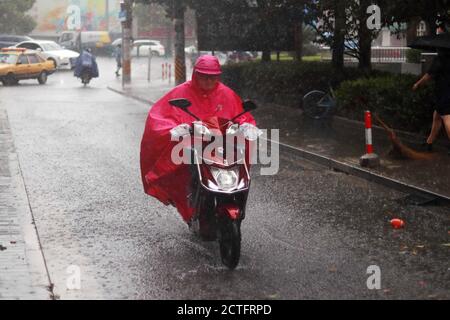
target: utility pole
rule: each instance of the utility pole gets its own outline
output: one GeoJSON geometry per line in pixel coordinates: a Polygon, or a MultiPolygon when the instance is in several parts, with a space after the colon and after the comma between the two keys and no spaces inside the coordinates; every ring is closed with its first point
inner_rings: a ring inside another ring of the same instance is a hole
{"type": "Polygon", "coordinates": [[[106,31],[110,32],[109,31],[110,22],[110,18],[109,11],[110,11],[109,0],[105,0],[105,15],[106,27],[106,31]]]}
{"type": "Polygon", "coordinates": [[[185,52],[185,24],[184,15],[185,7],[181,0],[174,0],[174,22],[176,35],[175,46],[175,84],[180,85],[186,81],[186,75],[185,52]]]}
{"type": "Polygon", "coordinates": [[[133,0],[121,0],[121,11],[123,16],[122,21],[122,55],[123,59],[122,86],[125,87],[126,85],[131,83],[131,45],[132,21],[132,8],[133,0]]]}

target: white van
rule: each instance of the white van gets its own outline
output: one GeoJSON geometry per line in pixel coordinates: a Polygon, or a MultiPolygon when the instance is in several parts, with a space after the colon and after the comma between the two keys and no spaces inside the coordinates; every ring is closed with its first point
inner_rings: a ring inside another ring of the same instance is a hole
{"type": "Polygon", "coordinates": [[[108,48],[111,44],[111,39],[109,33],[106,31],[85,31],[81,32],[73,31],[64,31],[59,38],[58,43],[63,47],[70,50],[76,50],[78,51],[85,47],[88,47],[94,50],[99,49],[103,49],[108,48]]]}

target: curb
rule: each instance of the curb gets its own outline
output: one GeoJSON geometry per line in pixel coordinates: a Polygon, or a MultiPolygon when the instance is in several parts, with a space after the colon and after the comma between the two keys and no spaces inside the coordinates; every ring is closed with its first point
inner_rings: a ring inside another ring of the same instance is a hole
{"type": "Polygon", "coordinates": [[[119,89],[116,89],[110,86],[107,86],[107,89],[116,93],[127,97],[135,100],[142,103],[153,105],[156,103],[153,101],[136,96],[119,89]]]}
{"type": "MultiPolygon", "coordinates": [[[[29,199],[20,164],[20,160],[15,148],[6,110],[0,110],[0,119],[3,123],[3,130],[7,137],[6,148],[5,153],[8,154],[7,159],[9,167],[9,173],[6,177],[9,181],[9,190],[4,194],[6,201],[6,205],[12,206],[12,210],[9,217],[12,221],[17,221],[15,226],[12,226],[12,232],[16,231],[21,235],[21,239],[17,239],[16,249],[12,249],[12,257],[22,256],[26,264],[26,269],[10,275],[12,281],[19,284],[15,290],[20,290],[13,295],[18,295],[17,299],[40,299],[45,300],[54,298],[50,277],[35,220],[30,204],[29,199]],[[24,283],[29,280],[30,287],[25,289],[24,283]],[[13,277],[22,277],[26,275],[28,279],[18,279],[13,277]],[[20,284],[22,280],[26,281],[20,284]]],[[[8,271],[11,267],[6,263],[6,275],[8,275],[8,271]]],[[[13,263],[14,268],[12,272],[17,271],[13,263]]]]}
{"type": "Polygon", "coordinates": [[[24,237],[26,254],[29,264],[30,272],[32,279],[32,285],[41,289],[44,289],[48,299],[54,299],[53,286],[50,277],[45,257],[37,228],[36,222],[29,203],[28,193],[26,189],[25,183],[20,165],[20,161],[17,154],[15,154],[11,162],[14,163],[18,170],[18,174],[15,180],[21,195],[27,203],[27,207],[22,209],[24,214],[22,228],[24,237]]]}
{"type": "MultiPolygon", "coordinates": [[[[420,144],[426,140],[427,136],[416,134],[410,132],[394,129],[393,129],[398,138],[405,140],[407,142],[415,144],[420,144]]],[[[364,128],[364,122],[359,121],[345,118],[338,116],[333,116],[333,121],[349,126],[350,125],[356,126],[359,128],[364,128]]],[[[386,134],[384,128],[377,125],[372,125],[372,129],[377,131],[377,134],[386,134]]],[[[445,147],[444,139],[438,139],[433,144],[443,148],[445,147]]]]}
{"type": "MultiPolygon", "coordinates": [[[[416,134],[411,132],[399,130],[393,128],[398,138],[405,140],[407,142],[415,144],[421,144],[427,137],[426,135],[416,134]]],[[[337,115],[333,115],[330,119],[326,120],[316,120],[319,121],[323,121],[336,122],[343,125],[347,126],[351,126],[359,128],[364,128],[365,124],[361,121],[345,118],[337,115]]],[[[438,137],[434,144],[434,145],[446,150],[446,138],[438,137]]],[[[293,107],[271,103],[264,103],[268,106],[271,106],[277,108],[290,108],[293,110],[301,111],[300,108],[293,107]]],[[[381,134],[385,135],[385,129],[378,125],[372,124],[372,129],[377,131],[377,134],[381,134]]]]}
{"type": "Polygon", "coordinates": [[[267,140],[271,142],[277,143],[281,146],[298,152],[301,157],[307,160],[335,170],[367,180],[404,193],[408,193],[412,196],[423,198],[423,203],[427,203],[436,202],[442,205],[450,206],[450,197],[440,194],[390,178],[381,175],[352,165],[335,160],[331,158],[314,153],[303,149],[279,142],[267,140]]]}

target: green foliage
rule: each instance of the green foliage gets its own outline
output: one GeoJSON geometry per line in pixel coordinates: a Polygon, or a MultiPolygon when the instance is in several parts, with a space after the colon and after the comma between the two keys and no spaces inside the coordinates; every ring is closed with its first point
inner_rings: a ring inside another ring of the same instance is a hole
{"type": "Polygon", "coordinates": [[[36,27],[36,23],[30,16],[26,15],[26,12],[31,9],[35,2],[35,0],[16,0],[12,1],[4,0],[0,0],[0,33],[11,34],[28,34],[36,27]]]}
{"type": "Polygon", "coordinates": [[[342,116],[358,120],[363,120],[363,110],[370,110],[376,113],[385,121],[394,128],[414,132],[420,132],[428,129],[434,107],[434,103],[433,86],[429,86],[416,92],[411,91],[413,84],[417,81],[417,77],[410,75],[385,75],[375,77],[343,82],[336,92],[339,108],[338,113],[342,116]]]}
{"type": "Polygon", "coordinates": [[[287,106],[298,108],[303,96],[311,90],[320,90],[327,91],[330,83],[336,90],[338,106],[338,115],[349,118],[362,121],[365,109],[376,112],[389,124],[394,128],[414,132],[426,131],[429,127],[434,106],[434,97],[432,84],[416,92],[411,91],[413,84],[417,81],[417,77],[412,75],[394,75],[385,72],[373,71],[369,74],[355,68],[346,68],[342,71],[335,71],[330,63],[316,62],[305,62],[283,61],[270,63],[252,62],[227,65],[223,67],[223,82],[235,90],[244,98],[251,98],[287,106]]]}
{"type": "Polygon", "coordinates": [[[293,61],[282,61],[269,63],[253,62],[228,65],[224,67],[223,81],[242,95],[249,97],[290,106],[298,106],[299,102],[306,93],[312,90],[329,90],[329,84],[335,87],[344,80],[351,79],[355,79],[365,76],[365,73],[355,68],[346,68],[342,71],[338,71],[334,70],[331,64],[319,62],[304,62],[300,63],[293,61]]]}

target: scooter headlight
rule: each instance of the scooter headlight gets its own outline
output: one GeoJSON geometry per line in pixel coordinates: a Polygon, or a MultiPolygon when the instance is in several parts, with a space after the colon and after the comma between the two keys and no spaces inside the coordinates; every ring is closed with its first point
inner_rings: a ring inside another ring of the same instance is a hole
{"type": "Polygon", "coordinates": [[[237,187],[238,181],[238,173],[236,168],[232,169],[223,169],[212,167],[211,166],[211,171],[215,180],[216,180],[218,186],[221,190],[228,191],[233,189],[237,187]]]}

